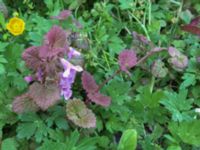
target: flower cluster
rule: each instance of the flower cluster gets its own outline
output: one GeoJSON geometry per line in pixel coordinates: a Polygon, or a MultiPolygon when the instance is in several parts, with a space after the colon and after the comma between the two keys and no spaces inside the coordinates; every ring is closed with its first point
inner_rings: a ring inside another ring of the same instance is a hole
{"type": "Polygon", "coordinates": [[[62,94],[67,101],[72,95],[72,92],[71,87],[75,79],[76,73],[77,72],[81,72],[83,69],[79,66],[75,66],[73,65],[68,61],[63,58],[60,59],[60,60],[63,66],[64,70],[64,71],[61,75],[60,80],[60,82],[61,96],[62,94]]]}
{"type": "Polygon", "coordinates": [[[61,95],[67,100],[72,96],[72,92],[71,88],[76,76],[76,72],[80,72],[83,70],[80,66],[71,64],[70,60],[77,56],[80,56],[81,54],[73,48],[69,46],[67,39],[68,37],[67,33],[61,27],[57,26],[53,26],[48,33],[44,36],[44,40],[42,46],[33,46],[28,48],[24,51],[22,56],[28,68],[30,68],[34,73],[31,75],[25,77],[24,79],[29,83],[31,82],[29,89],[27,93],[21,96],[22,100],[19,102],[20,97],[16,99],[13,103],[14,111],[20,110],[20,113],[24,108],[16,108],[20,106],[25,107],[22,103],[30,101],[30,104],[36,104],[40,109],[45,110],[59,101],[61,95]],[[64,58],[67,57],[67,59],[64,58]]]}

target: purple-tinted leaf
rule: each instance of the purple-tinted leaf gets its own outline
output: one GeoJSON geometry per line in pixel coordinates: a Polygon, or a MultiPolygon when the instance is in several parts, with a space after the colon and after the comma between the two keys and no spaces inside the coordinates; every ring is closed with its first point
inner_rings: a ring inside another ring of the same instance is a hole
{"type": "Polygon", "coordinates": [[[171,57],[170,59],[169,57],[169,62],[171,63],[173,68],[178,71],[182,71],[183,69],[187,67],[188,63],[188,59],[187,56],[184,55],[179,51],[175,48],[173,47],[169,47],[168,50],[168,52],[171,57]]]}
{"type": "Polygon", "coordinates": [[[199,16],[195,18],[191,21],[190,25],[194,26],[198,26],[198,25],[200,22],[200,16],[199,16]]]}
{"type": "Polygon", "coordinates": [[[97,92],[99,87],[98,86],[95,81],[93,77],[89,72],[85,71],[82,73],[82,77],[81,78],[83,87],[86,92],[89,93],[97,92]]]}
{"type": "Polygon", "coordinates": [[[188,60],[187,56],[183,55],[178,56],[180,57],[173,57],[169,59],[169,62],[172,64],[174,69],[178,71],[181,71],[188,66],[188,60]]]}
{"type": "Polygon", "coordinates": [[[12,110],[17,113],[21,113],[31,111],[37,111],[39,108],[36,104],[28,94],[26,94],[16,97],[12,104],[12,110]]]}
{"type": "Polygon", "coordinates": [[[30,69],[37,70],[37,69],[43,62],[39,56],[39,49],[41,48],[37,47],[33,46],[34,47],[30,47],[28,48],[23,52],[22,57],[26,64],[30,69]]]}
{"type": "Polygon", "coordinates": [[[29,93],[31,97],[32,97],[34,102],[43,110],[45,110],[57,103],[60,98],[60,93],[59,89],[57,85],[53,83],[45,85],[43,85],[39,83],[36,82],[34,83],[30,86],[29,93]]]}
{"type": "Polygon", "coordinates": [[[87,108],[83,101],[82,101],[78,99],[72,99],[74,100],[69,100],[67,103],[66,107],[67,115],[68,119],[72,121],[72,122],[78,126],[85,128],[92,128],[96,127],[96,118],[94,114],[91,110],[87,108]]]}
{"type": "Polygon", "coordinates": [[[45,39],[44,44],[47,45],[52,48],[62,48],[66,47],[67,43],[67,34],[61,27],[57,26],[53,26],[50,30],[45,36],[45,39]]]}
{"type": "Polygon", "coordinates": [[[192,25],[183,25],[185,26],[181,26],[181,29],[185,31],[189,32],[193,34],[200,35],[200,28],[192,25]]]}
{"type": "Polygon", "coordinates": [[[168,50],[169,55],[172,57],[179,56],[181,53],[174,47],[169,47],[168,50]]]}
{"type": "Polygon", "coordinates": [[[102,94],[98,92],[94,93],[90,93],[88,94],[88,98],[93,102],[97,104],[105,107],[109,106],[111,102],[111,98],[102,94]]]}
{"type": "Polygon", "coordinates": [[[136,53],[132,50],[123,50],[119,55],[118,60],[119,66],[120,64],[120,69],[123,71],[128,72],[128,68],[129,69],[133,67],[137,64],[137,60],[136,53]]]}
{"type": "Polygon", "coordinates": [[[147,38],[146,37],[142,35],[137,33],[138,32],[132,32],[133,38],[143,43],[144,44],[148,44],[149,42],[147,38]]]}
{"type": "Polygon", "coordinates": [[[53,19],[64,20],[68,18],[71,14],[71,11],[69,10],[64,10],[60,12],[58,16],[54,16],[52,17],[53,19]]]}
{"type": "Polygon", "coordinates": [[[64,54],[66,50],[65,48],[52,48],[48,46],[45,45],[40,47],[39,56],[42,58],[46,59],[47,58],[51,58],[57,55],[64,54]]]}

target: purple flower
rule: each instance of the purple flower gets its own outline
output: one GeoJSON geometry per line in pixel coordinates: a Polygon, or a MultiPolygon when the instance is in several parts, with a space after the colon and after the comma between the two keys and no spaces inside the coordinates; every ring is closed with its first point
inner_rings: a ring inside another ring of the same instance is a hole
{"type": "Polygon", "coordinates": [[[75,66],[68,61],[63,58],[60,59],[62,65],[63,65],[64,70],[65,70],[63,74],[64,77],[68,77],[70,75],[70,71],[71,69],[76,71],[81,72],[83,70],[82,67],[78,66],[75,66]]]}
{"type": "Polygon", "coordinates": [[[68,59],[72,59],[73,57],[80,56],[82,54],[80,52],[76,51],[73,47],[69,47],[68,58],[68,59]]]}
{"type": "Polygon", "coordinates": [[[60,79],[60,83],[59,85],[61,90],[61,94],[67,101],[72,95],[72,91],[71,89],[72,85],[74,82],[77,70],[79,72],[83,70],[80,66],[75,66],[73,65],[69,62],[63,58],[60,59],[62,66],[63,64],[64,71],[61,75],[60,79]]]}
{"type": "Polygon", "coordinates": [[[36,75],[38,81],[42,81],[42,79],[43,73],[41,68],[38,68],[36,75]]]}
{"type": "Polygon", "coordinates": [[[28,76],[24,77],[24,80],[28,83],[32,82],[33,81],[33,77],[31,76],[28,76]]]}
{"type": "Polygon", "coordinates": [[[72,91],[71,89],[72,85],[74,82],[76,74],[76,71],[72,69],[71,68],[70,73],[68,77],[64,77],[64,76],[63,74],[65,73],[63,73],[61,74],[60,83],[61,95],[64,96],[64,97],[67,101],[72,95],[72,91]]]}

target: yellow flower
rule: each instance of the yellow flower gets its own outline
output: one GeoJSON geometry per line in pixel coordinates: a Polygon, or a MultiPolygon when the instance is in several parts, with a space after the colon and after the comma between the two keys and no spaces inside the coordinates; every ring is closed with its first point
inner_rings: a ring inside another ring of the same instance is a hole
{"type": "Polygon", "coordinates": [[[21,19],[17,17],[14,17],[10,19],[8,24],[6,25],[6,29],[10,31],[9,32],[15,36],[17,36],[23,33],[23,32],[25,28],[25,22],[21,19]]]}

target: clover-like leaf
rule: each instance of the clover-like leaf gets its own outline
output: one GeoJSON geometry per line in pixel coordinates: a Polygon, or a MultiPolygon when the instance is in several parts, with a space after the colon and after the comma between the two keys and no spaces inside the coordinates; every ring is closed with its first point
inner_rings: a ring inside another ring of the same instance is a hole
{"type": "Polygon", "coordinates": [[[16,97],[12,104],[12,108],[14,112],[19,113],[27,112],[29,111],[33,111],[33,112],[38,110],[39,108],[33,100],[28,94],[26,94],[16,97]]]}
{"type": "Polygon", "coordinates": [[[120,69],[123,71],[128,72],[128,68],[129,69],[133,67],[137,64],[137,58],[136,53],[132,50],[123,50],[119,55],[118,60],[119,66],[120,64],[120,69]]]}
{"type": "Polygon", "coordinates": [[[30,87],[29,91],[30,95],[33,99],[34,102],[43,110],[47,110],[49,107],[54,105],[60,98],[60,93],[59,89],[57,85],[53,83],[47,85],[43,85],[39,83],[35,82],[36,83],[33,83],[30,87]]]}
{"type": "Polygon", "coordinates": [[[92,128],[96,127],[96,118],[93,112],[91,111],[93,110],[88,109],[84,103],[84,102],[78,99],[72,99],[74,100],[69,100],[67,103],[66,107],[67,115],[68,119],[72,121],[72,122],[78,126],[85,128],[92,128]]]}

